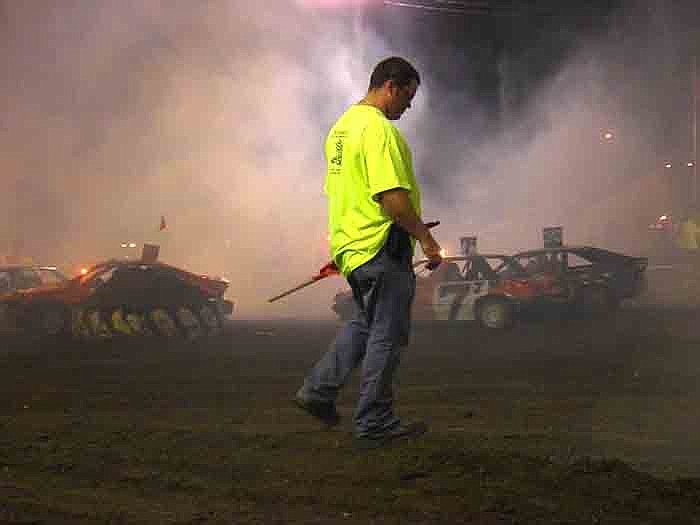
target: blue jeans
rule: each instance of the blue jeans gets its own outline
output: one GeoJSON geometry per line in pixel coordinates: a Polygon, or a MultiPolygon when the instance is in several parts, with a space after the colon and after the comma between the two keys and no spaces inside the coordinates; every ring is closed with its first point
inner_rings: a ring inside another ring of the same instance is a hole
{"type": "Polygon", "coordinates": [[[415,277],[410,256],[396,257],[388,255],[383,248],[373,259],[353,271],[348,278],[356,305],[356,315],[339,333],[329,349],[311,371],[297,395],[304,400],[334,403],[342,386],[347,382],[351,373],[358,365],[362,364],[359,401],[354,415],[355,433],[359,436],[388,429],[398,424],[400,419],[393,412],[393,380],[400,361],[401,347],[407,345],[410,327],[410,312],[415,293],[415,277]]]}

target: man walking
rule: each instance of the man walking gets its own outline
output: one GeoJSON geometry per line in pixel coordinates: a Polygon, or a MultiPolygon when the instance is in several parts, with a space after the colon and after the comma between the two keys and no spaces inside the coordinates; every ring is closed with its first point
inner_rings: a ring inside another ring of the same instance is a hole
{"type": "Polygon", "coordinates": [[[351,286],[357,311],[355,317],[339,333],[330,349],[313,368],[295,396],[296,404],[326,424],[335,426],[339,421],[335,401],[341,388],[358,365],[362,366],[360,394],[354,417],[354,443],[357,448],[376,448],[396,439],[421,435],[428,429],[424,423],[403,424],[393,410],[393,379],[399,363],[401,347],[408,344],[411,306],[415,290],[415,276],[412,266],[415,241],[419,242],[432,269],[441,263],[440,247],[421,220],[420,192],[414,176],[410,149],[401,133],[390,121],[399,119],[412,102],[420,83],[419,74],[411,64],[399,57],[392,57],[379,62],[371,75],[369,89],[364,99],[349,108],[332,127],[326,141],[327,173],[324,188],[329,204],[329,227],[332,258],[351,286]]]}

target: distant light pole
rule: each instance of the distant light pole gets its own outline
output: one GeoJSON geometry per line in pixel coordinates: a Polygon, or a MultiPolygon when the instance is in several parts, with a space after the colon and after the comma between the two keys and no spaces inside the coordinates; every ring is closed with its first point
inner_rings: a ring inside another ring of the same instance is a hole
{"type": "Polygon", "coordinates": [[[696,166],[697,156],[697,55],[693,56],[692,87],[692,143],[693,159],[692,166],[688,162],[688,166],[693,168],[693,206],[697,208],[697,170],[696,166]]]}

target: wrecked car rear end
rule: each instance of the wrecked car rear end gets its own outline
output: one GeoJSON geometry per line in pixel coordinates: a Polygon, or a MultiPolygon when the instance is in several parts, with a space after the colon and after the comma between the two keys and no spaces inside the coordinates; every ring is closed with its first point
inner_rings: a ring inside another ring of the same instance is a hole
{"type": "Polygon", "coordinates": [[[0,297],[0,330],[10,333],[22,333],[30,336],[53,337],[72,337],[80,339],[98,339],[125,336],[149,336],[154,335],[195,339],[220,333],[225,319],[233,313],[233,303],[223,297],[229,285],[226,280],[197,274],[162,263],[144,263],[137,261],[110,261],[93,266],[84,274],[59,285],[50,287],[44,286],[16,292],[0,297]]]}

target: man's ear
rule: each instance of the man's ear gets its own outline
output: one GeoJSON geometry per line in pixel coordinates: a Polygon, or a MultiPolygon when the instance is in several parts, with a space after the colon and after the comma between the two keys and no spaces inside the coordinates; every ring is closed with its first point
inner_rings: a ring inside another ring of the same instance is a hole
{"type": "Polygon", "coordinates": [[[389,79],[387,80],[386,80],[383,86],[388,92],[391,92],[394,88],[398,87],[394,79],[389,79]]]}

